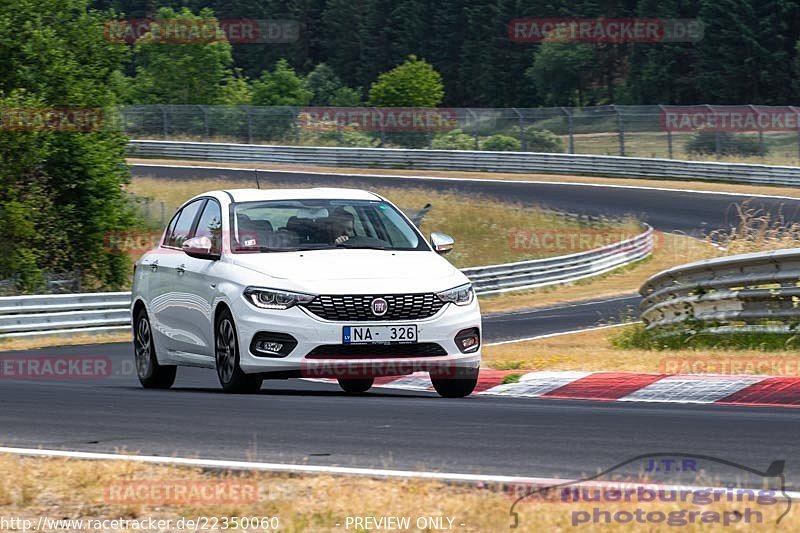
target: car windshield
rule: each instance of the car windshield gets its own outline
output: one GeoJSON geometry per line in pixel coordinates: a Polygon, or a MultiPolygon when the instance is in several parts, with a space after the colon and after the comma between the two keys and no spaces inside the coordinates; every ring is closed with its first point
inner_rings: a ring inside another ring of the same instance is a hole
{"type": "Polygon", "coordinates": [[[381,201],[339,200],[282,200],[274,201],[241,202],[233,204],[231,213],[232,249],[233,253],[258,253],[332,249],[337,248],[395,250],[427,250],[424,242],[415,228],[389,203],[381,201]]]}

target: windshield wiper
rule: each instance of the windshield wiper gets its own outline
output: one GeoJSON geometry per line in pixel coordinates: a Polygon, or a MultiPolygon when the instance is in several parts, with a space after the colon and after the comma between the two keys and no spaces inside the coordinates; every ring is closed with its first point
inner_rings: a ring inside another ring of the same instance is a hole
{"type": "Polygon", "coordinates": [[[344,243],[340,243],[336,245],[337,248],[360,249],[385,250],[388,248],[384,246],[374,245],[348,245],[345,241],[344,243]]]}
{"type": "Polygon", "coordinates": [[[259,253],[282,252],[288,252],[299,251],[303,249],[295,247],[289,248],[277,248],[261,246],[257,247],[245,247],[235,248],[234,251],[236,253],[241,253],[254,252],[259,253]]]}

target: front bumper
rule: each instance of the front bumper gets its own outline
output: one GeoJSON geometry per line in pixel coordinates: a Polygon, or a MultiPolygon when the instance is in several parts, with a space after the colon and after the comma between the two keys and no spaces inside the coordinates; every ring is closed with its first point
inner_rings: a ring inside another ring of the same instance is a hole
{"type": "Polygon", "coordinates": [[[422,320],[352,322],[330,321],[321,319],[299,306],[284,311],[258,310],[242,299],[235,303],[234,313],[238,330],[240,351],[240,366],[245,373],[284,374],[288,377],[345,377],[352,378],[409,374],[418,371],[425,371],[440,376],[459,376],[465,371],[479,368],[481,359],[481,349],[468,353],[462,353],[456,345],[454,338],[461,330],[477,327],[482,334],[480,311],[476,298],[469,306],[445,305],[435,316],[422,320]],[[352,359],[338,357],[334,359],[307,359],[306,355],[319,346],[342,344],[342,327],[355,325],[381,326],[386,325],[416,325],[418,333],[417,343],[438,343],[447,354],[439,356],[381,357],[372,358],[362,356],[352,359]],[[281,333],[291,335],[298,343],[287,356],[280,358],[267,357],[255,354],[250,349],[254,336],[260,332],[281,333]]]}

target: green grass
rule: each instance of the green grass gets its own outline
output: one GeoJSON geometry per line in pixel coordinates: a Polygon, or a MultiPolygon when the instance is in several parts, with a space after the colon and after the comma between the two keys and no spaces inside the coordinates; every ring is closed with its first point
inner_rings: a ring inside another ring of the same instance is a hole
{"type": "Polygon", "coordinates": [[[510,374],[505,376],[502,381],[503,384],[519,383],[522,374],[517,373],[513,373],[515,374],[510,374]]]}
{"type": "Polygon", "coordinates": [[[702,333],[688,334],[678,330],[670,331],[659,331],[647,330],[643,324],[637,324],[623,328],[610,337],[609,342],[613,348],[621,350],[649,350],[653,351],[674,350],[754,350],[768,352],[792,350],[800,349],[800,335],[796,333],[780,333],[748,332],[725,334],[718,334],[702,333]]]}

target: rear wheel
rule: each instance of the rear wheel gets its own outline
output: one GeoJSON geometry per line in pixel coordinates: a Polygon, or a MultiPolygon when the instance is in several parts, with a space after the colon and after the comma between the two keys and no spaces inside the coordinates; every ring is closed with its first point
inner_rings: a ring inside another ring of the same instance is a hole
{"type": "Polygon", "coordinates": [[[374,378],[355,379],[339,378],[338,382],[343,391],[350,393],[364,393],[372,387],[374,383],[374,378]]]}
{"type": "Polygon", "coordinates": [[[144,389],[168,389],[173,385],[176,375],[177,366],[160,365],[157,360],[151,327],[146,310],[142,309],[136,313],[134,320],[134,342],[135,362],[138,378],[144,389]]]}
{"type": "Polygon", "coordinates": [[[459,369],[456,376],[452,377],[444,377],[438,378],[431,376],[431,381],[437,393],[444,398],[461,398],[470,395],[474,390],[477,384],[479,373],[479,369],[459,369]]]}
{"type": "Polygon", "coordinates": [[[240,367],[240,357],[235,326],[230,311],[226,310],[222,311],[216,322],[215,331],[215,358],[217,374],[224,393],[248,394],[257,392],[261,387],[264,378],[258,376],[245,374],[240,367]]]}

